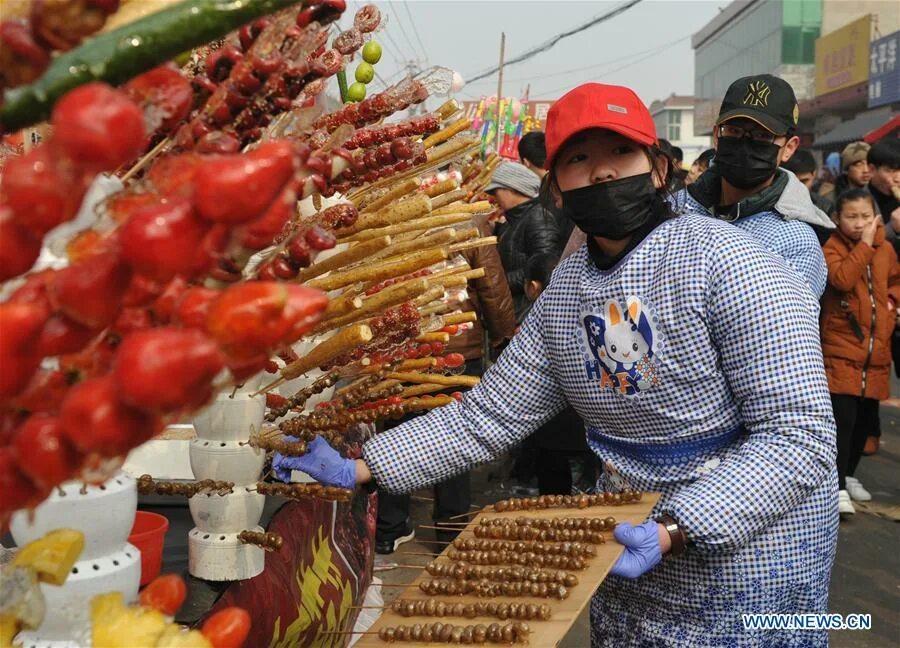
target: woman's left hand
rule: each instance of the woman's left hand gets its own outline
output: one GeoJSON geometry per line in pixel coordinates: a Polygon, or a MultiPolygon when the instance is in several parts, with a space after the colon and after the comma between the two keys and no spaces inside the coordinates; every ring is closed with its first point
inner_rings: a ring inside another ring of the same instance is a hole
{"type": "Polygon", "coordinates": [[[654,520],[650,520],[638,526],[623,522],[617,525],[614,531],[614,537],[621,544],[625,546],[625,551],[613,566],[610,573],[626,578],[635,579],[649,571],[662,560],[662,549],[660,539],[660,524],[654,520]]]}

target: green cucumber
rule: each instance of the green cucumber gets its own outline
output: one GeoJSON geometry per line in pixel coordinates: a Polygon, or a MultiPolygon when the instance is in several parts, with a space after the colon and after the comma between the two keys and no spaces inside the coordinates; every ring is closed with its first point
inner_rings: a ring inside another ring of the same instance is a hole
{"type": "Polygon", "coordinates": [[[39,122],[50,116],[54,103],[67,92],[80,85],[97,80],[118,85],[190,49],[217,39],[255,19],[301,2],[301,0],[186,0],[176,5],[114,30],[91,38],[79,47],[56,58],[38,81],[6,90],[0,110],[0,127],[7,133],[39,122]]]}

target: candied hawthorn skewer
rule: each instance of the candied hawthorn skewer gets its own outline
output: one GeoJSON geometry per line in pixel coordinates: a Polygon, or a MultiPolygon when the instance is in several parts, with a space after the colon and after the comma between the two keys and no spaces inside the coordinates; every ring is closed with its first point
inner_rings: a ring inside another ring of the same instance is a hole
{"type": "Polygon", "coordinates": [[[547,604],[503,603],[478,601],[474,603],[449,603],[431,598],[425,599],[406,599],[400,598],[391,603],[389,609],[393,612],[405,617],[421,616],[426,617],[455,617],[472,619],[478,617],[492,617],[504,621],[508,619],[516,619],[525,621],[542,620],[549,620],[552,615],[551,608],[547,604]]]}

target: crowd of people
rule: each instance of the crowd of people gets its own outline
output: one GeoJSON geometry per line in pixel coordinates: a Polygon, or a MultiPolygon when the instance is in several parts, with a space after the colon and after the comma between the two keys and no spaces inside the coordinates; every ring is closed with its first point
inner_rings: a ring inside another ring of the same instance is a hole
{"type": "MultiPolygon", "coordinates": [[[[592,645],[743,645],[749,639],[786,645],[799,638],[790,630],[747,630],[740,623],[741,612],[825,612],[840,515],[853,513],[852,501],[871,497],[854,473],[864,452],[877,450],[878,402],[887,398],[900,280],[895,244],[900,230],[900,147],[896,138],[849,145],[819,173],[812,154],[798,147],[798,104],[790,84],[769,74],[736,79],[724,97],[713,134],[713,147],[685,169],[674,146],[658,139],[649,110],[629,88],[591,83],[574,88],[551,107],[544,133],[529,133],[520,144],[521,163],[501,164],[487,189],[501,216],[479,226],[498,237],[497,258],[472,261],[490,272],[473,296],[486,329],[491,367],[462,401],[404,421],[365,443],[361,460],[346,459],[317,438],[305,457],[276,457],[277,464],[306,471],[319,481],[345,487],[377,487],[389,500],[422,487],[438,485],[434,516],[438,523],[469,509],[468,470],[522,446],[535,452],[539,492],[570,492],[572,464],[591,456],[599,490],[634,488],[662,493],[650,519],[641,525],[619,524],[614,535],[626,550],[593,598],[592,645]]],[[[408,502],[388,522],[379,511],[379,550],[388,553],[409,536],[408,502]]],[[[803,645],[825,645],[826,632],[803,632],[803,645]]]]}

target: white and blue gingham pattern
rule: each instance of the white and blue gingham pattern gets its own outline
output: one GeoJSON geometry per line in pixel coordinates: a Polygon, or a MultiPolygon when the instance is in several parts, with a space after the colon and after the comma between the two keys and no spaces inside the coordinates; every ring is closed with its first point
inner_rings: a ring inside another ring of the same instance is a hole
{"type": "MultiPolygon", "coordinates": [[[[747,232],[758,240],[764,248],[782,257],[802,276],[818,300],[823,295],[827,280],[827,268],[821,248],[815,233],[809,225],[797,220],[787,219],[775,211],[766,211],[732,221],[733,225],[747,232]]],[[[674,208],[680,213],[712,213],[691,196],[687,190],[681,190],[672,201],[674,208]]]]}
{"type": "Polygon", "coordinates": [[[761,248],[751,237],[716,219],[691,213],[664,223],[610,272],[597,271],[584,246],[564,262],[501,359],[463,399],[376,437],[364,446],[364,457],[379,485],[393,491],[407,491],[446,479],[513,446],[570,402],[586,422],[591,448],[635,487],[663,493],[654,514],[668,512],[678,520],[695,546],[685,555],[664,563],[634,582],[609,576],[595,596],[592,612],[595,645],[737,646],[756,645],[819,645],[825,634],[750,635],[740,626],[742,612],[825,612],[837,530],[835,432],[820,349],[816,301],[798,276],[780,259],[761,248]],[[611,302],[624,310],[637,299],[652,328],[653,379],[629,396],[600,381],[583,320],[586,314],[602,314],[611,302]]]}

